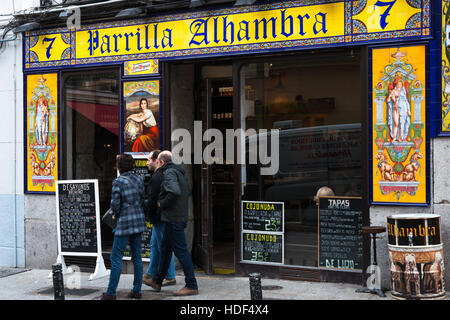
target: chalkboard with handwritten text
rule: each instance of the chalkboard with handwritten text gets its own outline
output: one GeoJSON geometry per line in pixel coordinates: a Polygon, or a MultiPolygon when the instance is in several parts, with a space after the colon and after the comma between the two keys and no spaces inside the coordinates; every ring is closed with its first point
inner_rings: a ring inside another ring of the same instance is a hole
{"type": "Polygon", "coordinates": [[[69,182],[65,183],[60,181],[57,186],[58,215],[59,219],[59,237],[61,252],[80,253],[97,253],[98,249],[97,235],[97,223],[96,206],[95,183],[83,181],[77,182],[69,182]]]}
{"type": "Polygon", "coordinates": [[[319,267],[326,268],[344,270],[362,270],[362,252],[363,248],[362,243],[363,239],[362,234],[362,198],[340,197],[325,197],[319,199],[319,267]]]}
{"type": "Polygon", "coordinates": [[[242,201],[242,226],[243,230],[261,231],[274,232],[284,232],[283,227],[284,219],[283,215],[284,211],[284,202],[271,202],[249,201],[242,201]]]}
{"type": "Polygon", "coordinates": [[[283,263],[284,238],[282,234],[270,234],[247,232],[243,232],[242,237],[242,260],[257,263],[283,263]]]}

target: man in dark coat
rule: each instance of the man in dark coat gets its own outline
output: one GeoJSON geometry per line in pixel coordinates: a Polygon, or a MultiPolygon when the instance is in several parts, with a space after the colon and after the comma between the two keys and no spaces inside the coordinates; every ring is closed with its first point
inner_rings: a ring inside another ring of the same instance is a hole
{"type": "Polygon", "coordinates": [[[173,252],[180,262],[184,272],[186,284],[184,288],[173,292],[175,296],[198,295],[198,288],[191,256],[187,246],[184,230],[187,226],[188,216],[189,185],[185,173],[184,166],[176,164],[172,162],[172,154],[168,151],[164,151],[159,154],[158,159],[160,163],[163,176],[159,198],[158,205],[161,209],[161,220],[166,225],[163,238],[161,262],[159,266],[159,274],[146,283],[152,287],[157,291],[161,290],[162,281],[165,277],[168,269],[172,253],[173,252]]]}
{"type": "MultiPolygon", "coordinates": [[[[149,155],[147,161],[147,165],[151,173],[148,179],[147,193],[148,197],[147,211],[150,223],[153,225],[150,243],[150,262],[147,270],[143,278],[143,283],[147,284],[148,280],[155,276],[158,272],[158,269],[161,258],[161,250],[163,237],[165,228],[165,224],[161,222],[160,215],[160,210],[157,206],[163,176],[162,172],[159,168],[158,156],[161,150],[154,150],[149,155]]],[[[173,254],[166,277],[163,282],[163,286],[174,285],[176,284],[176,275],[173,254]]]]}

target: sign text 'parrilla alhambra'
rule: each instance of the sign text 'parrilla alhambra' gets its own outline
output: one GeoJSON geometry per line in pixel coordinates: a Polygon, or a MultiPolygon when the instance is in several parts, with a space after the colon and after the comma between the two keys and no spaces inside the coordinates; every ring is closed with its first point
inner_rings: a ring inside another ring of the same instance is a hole
{"type": "Polygon", "coordinates": [[[24,60],[24,69],[29,70],[43,68],[138,60],[184,58],[207,55],[253,53],[262,51],[333,46],[370,41],[374,43],[414,37],[429,37],[431,28],[430,10],[430,0],[419,1],[401,0],[366,0],[362,1],[342,0],[295,0],[249,6],[222,8],[154,16],[138,19],[98,23],[71,28],[44,29],[25,33],[24,60]]]}
{"type": "Polygon", "coordinates": [[[338,36],[344,34],[344,15],[343,2],[330,4],[304,7],[295,7],[282,10],[275,10],[261,11],[238,14],[222,15],[183,20],[126,26],[122,27],[95,29],[76,32],[76,58],[98,57],[112,55],[122,55],[191,49],[281,41],[338,36]]]}

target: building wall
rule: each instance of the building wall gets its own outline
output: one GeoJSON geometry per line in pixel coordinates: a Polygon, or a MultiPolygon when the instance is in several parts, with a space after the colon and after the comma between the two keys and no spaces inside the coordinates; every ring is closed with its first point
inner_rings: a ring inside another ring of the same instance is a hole
{"type": "Polygon", "coordinates": [[[26,195],[24,203],[24,215],[25,221],[24,225],[25,239],[25,259],[26,267],[42,269],[51,269],[52,264],[56,263],[57,253],[57,239],[56,216],[56,196],[52,195],[26,195]]]}
{"type": "MultiPolygon", "coordinates": [[[[450,184],[449,175],[450,165],[449,160],[450,142],[450,138],[440,137],[431,140],[430,145],[431,152],[430,157],[430,189],[431,195],[429,207],[410,207],[388,206],[372,206],[370,209],[370,221],[371,225],[387,226],[387,217],[396,214],[417,214],[424,213],[441,215],[441,233],[444,253],[445,279],[445,283],[450,283],[450,261],[449,257],[450,249],[450,217],[448,213],[450,212],[450,195],[449,188],[450,184]]],[[[387,233],[379,234],[377,242],[377,259],[381,272],[382,287],[386,288],[390,288],[390,274],[388,250],[387,233]]]]}
{"type": "MultiPolygon", "coordinates": [[[[0,165],[2,169],[0,175],[0,267],[25,267],[24,234],[24,210],[23,173],[23,114],[22,110],[23,100],[22,46],[21,36],[19,34],[15,40],[2,43],[0,50],[0,69],[2,73],[0,80],[0,98],[2,102],[1,108],[0,127],[0,165]]],[[[0,2],[0,25],[4,26],[12,19],[11,12],[22,10],[32,5],[32,1],[15,1],[9,0],[0,2]]],[[[9,32],[5,38],[13,38],[13,33],[9,32]]]]}
{"type": "MultiPolygon", "coordinates": [[[[23,190],[24,173],[23,132],[23,84],[22,61],[22,42],[20,34],[17,40],[5,43],[0,50],[0,69],[2,73],[0,80],[0,101],[2,101],[0,123],[0,163],[1,167],[0,178],[0,267],[24,267],[48,269],[56,260],[57,253],[55,196],[37,195],[24,195],[23,190]]],[[[450,212],[449,172],[450,168],[448,157],[450,150],[450,138],[437,138],[431,140],[430,170],[431,204],[427,207],[371,206],[370,211],[370,225],[386,225],[386,217],[395,214],[418,213],[435,213],[441,215],[441,229],[444,246],[444,262],[447,267],[445,275],[446,283],[450,283],[450,216],[446,213],[450,212]]],[[[183,65],[172,69],[171,97],[172,101],[172,130],[182,127],[193,131],[193,112],[188,114],[185,110],[193,110],[194,102],[192,94],[193,82],[193,65],[183,65]]],[[[377,258],[382,274],[382,286],[389,289],[389,264],[387,244],[387,233],[383,233],[377,243],[377,258]]],[[[0,14],[6,14],[39,5],[39,0],[8,0],[0,2],[0,14]]],[[[192,200],[190,206],[190,222],[187,230],[188,242],[192,245],[193,229],[192,200]]],[[[12,18],[8,16],[0,16],[0,25],[8,22],[12,18]]],[[[193,182],[191,168],[187,168],[191,187],[193,182]]]]}

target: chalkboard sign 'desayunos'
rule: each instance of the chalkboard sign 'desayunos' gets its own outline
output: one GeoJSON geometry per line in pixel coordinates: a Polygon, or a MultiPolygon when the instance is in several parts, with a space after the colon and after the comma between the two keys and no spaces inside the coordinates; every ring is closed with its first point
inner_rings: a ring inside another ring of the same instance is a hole
{"type": "Polygon", "coordinates": [[[93,179],[91,180],[59,180],[56,184],[56,211],[58,242],[58,253],[57,262],[61,263],[63,272],[73,272],[73,269],[66,267],[64,260],[64,255],[81,256],[97,256],[95,269],[94,273],[90,275],[88,280],[93,280],[107,276],[111,273],[106,269],[102,255],[100,224],[99,199],[98,180],[93,179]]]}
{"type": "Polygon", "coordinates": [[[362,199],[349,197],[325,197],[319,199],[319,267],[326,268],[346,270],[362,270],[362,199]]]}
{"type": "Polygon", "coordinates": [[[58,227],[60,252],[65,253],[91,253],[97,256],[98,248],[98,203],[95,182],[97,182],[85,180],[83,181],[60,181],[57,185],[57,191],[58,227]]]}

